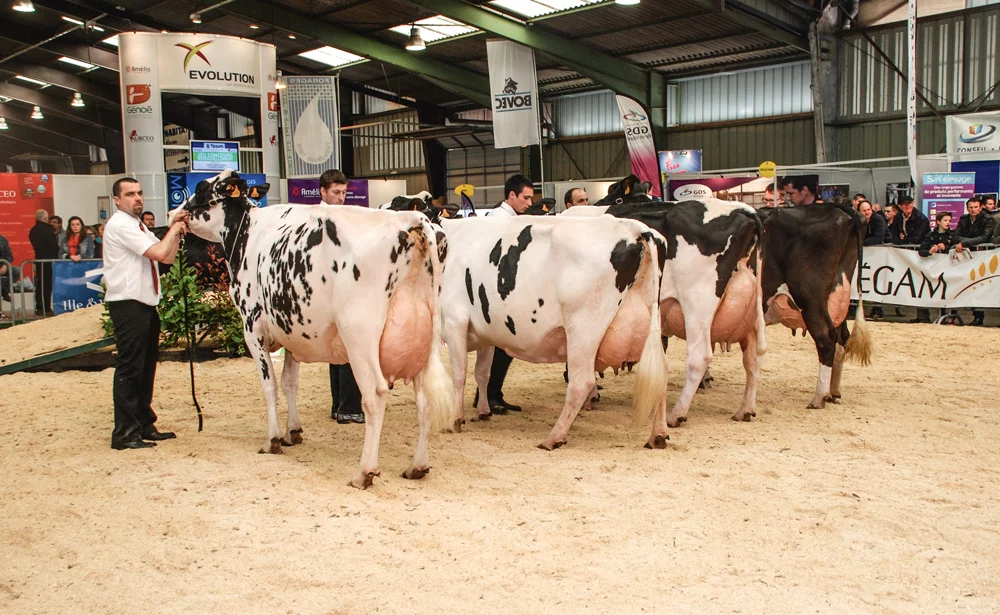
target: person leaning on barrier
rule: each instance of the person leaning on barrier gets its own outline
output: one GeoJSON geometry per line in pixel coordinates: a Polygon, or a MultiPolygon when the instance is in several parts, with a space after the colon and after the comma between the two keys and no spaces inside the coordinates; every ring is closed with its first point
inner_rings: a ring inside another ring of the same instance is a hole
{"type": "Polygon", "coordinates": [[[160,322],[157,309],[160,299],[159,276],[155,262],[172,263],[178,251],[181,235],[186,226],[188,213],[185,209],[178,212],[161,241],[138,219],[143,207],[143,190],[136,179],[124,177],[113,184],[113,199],[117,210],[108,222],[105,231],[103,278],[106,285],[105,301],[115,330],[117,353],[117,362],[113,382],[114,428],[111,438],[111,447],[116,450],[148,448],[163,440],[174,438],[175,433],[158,431],[155,425],[157,417],[151,406],[158,353],[160,322]]]}
{"type": "Polygon", "coordinates": [[[918,253],[924,257],[938,253],[945,254],[950,251],[954,243],[956,236],[955,231],[949,227],[953,216],[950,212],[945,211],[937,213],[936,217],[935,228],[926,234],[919,248],[918,253]]]}
{"type": "MultiPolygon", "coordinates": [[[[974,197],[968,200],[966,206],[968,213],[961,216],[958,225],[955,230],[954,249],[960,253],[965,249],[977,246],[988,242],[992,236],[995,225],[995,221],[992,217],[982,210],[982,204],[978,198],[974,197]]],[[[985,315],[984,310],[973,310],[972,326],[983,326],[985,315]]]]}
{"type": "Polygon", "coordinates": [[[926,235],[930,230],[930,223],[926,216],[914,206],[914,201],[912,197],[902,197],[899,202],[898,207],[899,212],[894,218],[890,227],[892,238],[892,243],[896,245],[920,245],[926,235]]]}
{"type": "Polygon", "coordinates": [[[883,245],[885,238],[887,229],[885,221],[882,217],[877,215],[873,212],[872,205],[866,200],[862,200],[858,205],[858,210],[866,220],[867,224],[864,246],[883,245]]]}
{"type": "Polygon", "coordinates": [[[13,265],[14,259],[13,252],[7,239],[2,235],[0,235],[0,295],[4,301],[11,301],[11,289],[8,284],[12,278],[15,283],[20,280],[20,272],[19,268],[13,265]]]}
{"type": "MultiPolygon", "coordinates": [[[[48,214],[45,210],[40,209],[35,212],[36,225],[29,231],[29,239],[34,251],[34,258],[42,260],[59,258],[59,241],[50,222],[48,214]]],[[[52,277],[52,265],[48,262],[32,265],[35,272],[35,315],[51,315],[52,277]]]]}
{"type": "Polygon", "coordinates": [[[88,234],[81,218],[74,216],[69,219],[67,231],[61,236],[59,253],[58,258],[63,259],[69,259],[77,262],[83,259],[90,259],[94,258],[94,238],[88,234]]]}

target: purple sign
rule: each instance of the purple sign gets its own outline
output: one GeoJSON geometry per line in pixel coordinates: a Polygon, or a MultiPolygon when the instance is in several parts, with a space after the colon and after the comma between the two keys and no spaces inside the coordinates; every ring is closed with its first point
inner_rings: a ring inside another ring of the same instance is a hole
{"type": "Polygon", "coordinates": [[[951,228],[956,228],[960,217],[965,213],[966,201],[975,195],[975,173],[925,173],[923,179],[923,208],[931,223],[932,229],[935,225],[936,214],[946,211],[952,213],[951,228]]]}
{"type": "MultiPolygon", "coordinates": [[[[321,204],[319,180],[290,179],[287,181],[288,187],[288,197],[287,202],[291,204],[321,204]]],[[[369,189],[367,180],[348,180],[347,193],[345,204],[365,207],[369,207],[369,189]]]]}

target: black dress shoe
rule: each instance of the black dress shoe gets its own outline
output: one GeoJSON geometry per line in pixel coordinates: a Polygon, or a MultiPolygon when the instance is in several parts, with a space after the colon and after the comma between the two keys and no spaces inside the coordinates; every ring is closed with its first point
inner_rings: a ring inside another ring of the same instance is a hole
{"type": "Polygon", "coordinates": [[[497,402],[489,402],[490,413],[494,415],[507,415],[508,411],[507,407],[497,402]]]}
{"type": "Polygon", "coordinates": [[[364,424],[365,420],[364,414],[361,412],[356,413],[337,413],[335,417],[338,424],[347,424],[351,423],[364,424]]]}
{"type": "Polygon", "coordinates": [[[155,442],[148,442],[137,438],[132,440],[128,440],[123,442],[112,442],[111,447],[116,450],[139,449],[149,448],[157,446],[155,442]]]}
{"type": "Polygon", "coordinates": [[[151,426],[143,431],[141,436],[142,440],[151,441],[161,441],[176,438],[176,434],[173,432],[165,431],[161,432],[156,429],[155,426],[151,426]]]}
{"type": "Polygon", "coordinates": [[[984,326],[984,319],[982,318],[976,317],[970,324],[970,326],[984,326]]]}
{"type": "Polygon", "coordinates": [[[498,413],[494,408],[501,408],[504,410],[498,414],[505,414],[509,411],[519,412],[523,410],[520,406],[514,405],[507,402],[501,398],[498,400],[490,400],[489,403],[492,413],[498,413]]]}

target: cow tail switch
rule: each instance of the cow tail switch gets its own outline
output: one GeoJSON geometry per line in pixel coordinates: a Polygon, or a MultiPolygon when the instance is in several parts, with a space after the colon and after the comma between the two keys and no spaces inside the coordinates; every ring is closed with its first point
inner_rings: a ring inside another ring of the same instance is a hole
{"type": "Polygon", "coordinates": [[[662,345],[659,300],[660,276],[658,254],[656,243],[651,236],[639,238],[644,247],[640,268],[637,274],[637,281],[628,292],[639,292],[643,294],[644,303],[651,305],[651,317],[649,329],[636,370],[635,388],[633,394],[633,405],[634,417],[637,422],[645,423],[651,420],[666,392],[667,386],[667,363],[665,351],[662,345]]]}
{"type": "Polygon", "coordinates": [[[861,280],[863,260],[863,242],[865,234],[865,223],[854,209],[848,210],[853,220],[857,244],[857,274],[856,282],[858,294],[858,302],[853,329],[847,342],[845,348],[847,358],[857,362],[864,366],[869,366],[871,362],[872,348],[872,342],[868,325],[865,318],[861,288],[861,280]]]}

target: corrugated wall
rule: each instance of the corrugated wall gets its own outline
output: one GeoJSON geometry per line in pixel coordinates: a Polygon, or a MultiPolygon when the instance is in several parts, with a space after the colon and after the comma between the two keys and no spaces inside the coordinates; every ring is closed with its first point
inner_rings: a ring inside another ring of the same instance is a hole
{"type": "Polygon", "coordinates": [[[357,124],[378,122],[370,126],[365,126],[353,129],[354,145],[354,177],[381,177],[397,174],[423,172],[425,164],[421,142],[415,140],[397,141],[391,138],[394,133],[412,131],[419,127],[417,113],[414,109],[383,114],[373,117],[357,117],[357,124]]]}
{"type": "Polygon", "coordinates": [[[678,105],[680,125],[705,123],[794,114],[812,111],[811,80],[810,67],[808,61],[681,81],[679,85],[678,105]]]}
{"type": "Polygon", "coordinates": [[[622,131],[621,121],[614,93],[608,90],[560,97],[553,100],[553,115],[555,135],[559,138],[564,138],[605,134],[622,131]]]}
{"type": "Polygon", "coordinates": [[[577,179],[588,179],[612,177],[620,177],[628,174],[630,164],[624,135],[583,140],[552,142],[545,149],[545,171],[546,181],[565,181],[577,179]]]}
{"type": "Polygon", "coordinates": [[[449,149],[446,157],[447,175],[446,182],[450,200],[456,200],[453,191],[458,185],[470,184],[477,188],[472,201],[478,206],[487,204],[493,205],[503,199],[503,184],[509,176],[521,172],[521,148],[496,149],[491,146],[449,149]],[[486,189],[487,185],[495,188],[486,189]]]}
{"type": "MultiPolygon", "coordinates": [[[[906,120],[896,120],[855,124],[837,128],[840,160],[853,160],[902,156],[906,156],[906,120]]],[[[934,154],[943,152],[946,144],[945,123],[935,117],[918,120],[917,142],[919,154],[934,154]]],[[[901,163],[892,163],[898,166],[901,163]]]]}
{"type": "Polygon", "coordinates": [[[669,130],[664,149],[701,149],[703,153],[703,168],[707,170],[758,166],[763,161],[770,160],[782,165],[806,164],[815,163],[815,140],[813,130],[813,121],[811,116],[773,121],[762,121],[740,125],[696,128],[688,130],[669,130]]]}

